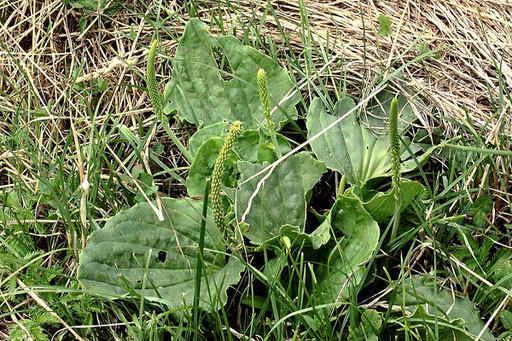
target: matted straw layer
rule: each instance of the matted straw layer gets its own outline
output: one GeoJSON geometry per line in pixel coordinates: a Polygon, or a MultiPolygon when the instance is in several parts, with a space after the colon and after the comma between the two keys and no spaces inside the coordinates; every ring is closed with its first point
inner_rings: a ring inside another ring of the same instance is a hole
{"type": "MultiPolygon", "coordinates": [[[[347,80],[354,88],[360,89],[390,64],[392,68],[418,57],[417,45],[425,42],[430,49],[442,48],[440,60],[430,59],[408,68],[403,74],[405,82],[426,100],[432,111],[456,119],[467,112],[479,127],[485,127],[489,142],[496,142],[496,128],[510,108],[509,100],[504,98],[505,108],[495,113],[489,100],[489,89],[496,102],[499,98],[500,73],[506,86],[512,87],[511,27],[507,19],[512,17],[512,3],[504,1],[403,1],[304,1],[313,37],[325,43],[329,40],[330,49],[339,54],[344,61],[347,80]],[[379,13],[391,17],[393,32],[391,36],[377,37],[379,13]],[[489,125],[485,124],[491,117],[495,117],[489,125]]],[[[0,4],[1,18],[0,31],[3,43],[25,69],[45,104],[51,99],[54,104],[62,101],[73,76],[65,71],[74,69],[84,60],[84,69],[77,81],[90,80],[99,76],[117,81],[122,74],[124,84],[137,78],[112,51],[124,58],[137,69],[143,71],[146,51],[124,35],[136,34],[137,41],[146,42],[152,33],[151,26],[139,23],[135,15],[122,10],[108,16],[113,20],[107,24],[95,14],[87,14],[88,24],[82,32],[77,30],[81,13],[62,4],[60,0],[30,1],[25,0],[11,1],[3,0],[0,4]]],[[[299,34],[301,22],[299,1],[273,1],[274,8],[294,47],[300,52],[303,48],[299,34]]],[[[226,22],[235,25],[246,18],[262,16],[267,2],[243,1],[230,2],[240,12],[236,14],[226,11],[226,22]]],[[[144,110],[146,102],[140,103],[145,96],[137,91],[124,89],[121,96],[114,96],[116,111],[144,110]]],[[[4,50],[0,56],[0,66],[13,82],[22,79],[19,69],[4,50]]],[[[282,40],[272,15],[268,14],[263,32],[270,34],[277,43],[282,40]]],[[[174,21],[166,26],[178,34],[182,30],[186,17],[174,21]]],[[[199,14],[204,21],[212,20],[207,5],[199,14]]],[[[12,91],[5,80],[0,80],[0,88],[8,94],[12,91]]],[[[215,9],[217,2],[209,0],[203,2],[215,9]]],[[[176,43],[169,40],[165,46],[170,49],[176,43]]],[[[445,122],[450,129],[455,127],[445,122]]]]}

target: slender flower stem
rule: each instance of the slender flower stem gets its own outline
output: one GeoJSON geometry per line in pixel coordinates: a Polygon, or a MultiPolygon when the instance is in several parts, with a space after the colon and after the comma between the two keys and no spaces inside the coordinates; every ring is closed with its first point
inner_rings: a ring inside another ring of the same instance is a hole
{"type": "Polygon", "coordinates": [[[163,98],[162,94],[159,90],[158,83],[156,79],[155,62],[157,44],[157,40],[154,40],[152,44],[148,55],[147,70],[147,77],[146,81],[149,95],[150,97],[154,112],[157,118],[162,124],[163,128],[180,151],[187,159],[191,164],[193,158],[188,150],[170,128],[169,123],[163,112],[163,98]]]}
{"type": "Polygon", "coordinates": [[[224,172],[226,161],[229,153],[242,131],[242,123],[239,121],[235,121],[229,131],[219,154],[216,160],[212,174],[212,186],[211,190],[213,218],[219,228],[223,233],[224,237],[227,237],[228,232],[224,220],[224,214],[222,205],[221,190],[221,177],[224,172]]]}
{"type": "Polygon", "coordinates": [[[275,132],[275,125],[272,119],[271,109],[270,105],[269,92],[266,78],[266,74],[263,69],[259,69],[257,76],[257,81],[260,98],[261,103],[264,111],[264,115],[267,129],[271,139],[277,157],[280,158],[282,154],[279,148],[275,132]]]}

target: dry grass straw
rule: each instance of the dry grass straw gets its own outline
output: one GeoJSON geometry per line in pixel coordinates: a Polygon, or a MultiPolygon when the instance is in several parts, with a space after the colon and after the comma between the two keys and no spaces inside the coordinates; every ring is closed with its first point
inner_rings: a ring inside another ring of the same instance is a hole
{"type": "MultiPolygon", "coordinates": [[[[317,1],[304,1],[314,39],[327,46],[332,55],[337,55],[343,63],[326,68],[324,74],[328,87],[332,88],[344,76],[350,94],[358,96],[378,74],[391,71],[418,56],[417,43],[426,43],[429,49],[442,48],[440,60],[429,59],[408,67],[403,73],[403,81],[393,81],[397,89],[405,85],[414,92],[408,94],[418,116],[420,129],[431,131],[441,126],[446,136],[457,136],[460,131],[457,126],[439,117],[444,116],[460,121],[460,116],[470,115],[485,140],[502,148],[498,134],[501,123],[505,122],[507,133],[511,134],[511,102],[503,97],[501,112],[494,112],[489,99],[489,90],[495,100],[499,99],[499,73],[493,61],[498,62],[505,85],[512,89],[512,31],[508,20],[512,15],[512,4],[505,1],[429,1],[403,0],[395,2],[377,1],[317,1]],[[384,38],[377,35],[379,13],[391,17],[393,34],[384,38]],[[418,95],[423,101],[414,101],[418,95]]],[[[27,0],[0,0],[0,39],[8,49],[0,51],[0,70],[8,79],[0,78],[0,90],[13,99],[0,98],[0,106],[4,116],[14,115],[17,104],[29,111],[35,110],[34,101],[39,102],[46,114],[35,119],[33,114],[23,123],[29,126],[37,120],[40,125],[40,133],[31,132],[34,141],[38,141],[40,150],[47,155],[59,155],[60,145],[56,141],[65,141],[73,124],[77,134],[76,139],[84,149],[89,143],[91,125],[85,102],[93,102],[92,94],[84,101],[73,86],[74,72],[84,65],[75,82],[83,82],[90,87],[99,76],[108,81],[108,90],[99,108],[96,125],[101,126],[109,113],[135,131],[138,127],[137,117],[141,115],[144,126],[148,127],[154,119],[146,92],[136,87],[119,86],[125,84],[145,86],[145,81],[135,73],[145,74],[147,47],[155,31],[137,12],[123,8],[112,14],[79,11],[63,4],[60,0],[31,1],[27,0]],[[25,94],[34,88],[35,97],[28,103],[25,94]],[[80,32],[79,21],[87,17],[87,26],[80,32]]],[[[273,1],[273,6],[293,48],[300,54],[304,49],[300,33],[301,19],[299,1],[273,1]]],[[[226,28],[244,25],[240,22],[262,17],[266,6],[266,1],[237,0],[229,2],[237,11],[222,11],[226,28]]],[[[9,164],[10,152],[2,147],[0,151],[0,187],[12,186],[9,174],[17,176],[37,192],[37,181],[9,164]]],[[[273,16],[268,13],[260,35],[270,35],[280,49],[286,48],[273,16]]],[[[165,21],[166,28],[179,36],[189,16],[181,10],[174,19],[165,21]]],[[[199,17],[206,22],[213,22],[209,8],[217,8],[216,0],[199,1],[199,17]]],[[[166,163],[173,168],[183,160],[174,148],[167,148],[166,163]]],[[[161,57],[158,80],[169,79],[172,69],[170,63],[161,57]]],[[[162,50],[171,55],[178,42],[162,34],[162,50]]],[[[166,15],[179,8],[176,1],[167,4],[160,12],[166,15]]],[[[17,154],[29,170],[33,165],[21,149],[17,154]]],[[[124,2],[126,8],[144,9],[137,0],[124,2]]],[[[510,174],[510,167],[499,159],[503,174],[510,174]]],[[[10,134],[9,128],[0,121],[0,134],[10,134]]],[[[326,63],[321,57],[314,56],[319,70],[326,63]]],[[[152,134],[152,138],[162,140],[162,131],[152,134]]],[[[149,9],[156,12],[158,1],[149,9]]],[[[78,166],[78,156],[70,159],[78,166]]],[[[120,165],[117,171],[124,173],[120,165]]]]}
{"type": "MultiPolygon", "coordinates": [[[[508,20],[512,14],[512,5],[505,1],[400,1],[396,2],[376,1],[304,1],[315,38],[325,43],[329,38],[330,49],[343,58],[350,88],[359,91],[388,65],[392,68],[411,60],[418,55],[415,43],[426,42],[430,49],[443,48],[441,60],[430,59],[408,68],[404,74],[404,81],[426,100],[429,114],[447,116],[455,119],[468,113],[478,127],[482,127],[494,115],[489,100],[488,86],[495,99],[499,98],[498,73],[493,64],[493,58],[500,64],[503,77],[508,86],[512,87],[511,29],[508,20]],[[378,25],[377,18],[380,13],[390,16],[394,33],[386,37],[377,37],[378,25]],[[363,36],[363,20],[366,30],[363,36]]],[[[57,117],[78,120],[84,116],[83,106],[73,95],[67,96],[73,76],[69,70],[75,70],[84,61],[84,68],[77,81],[88,81],[100,76],[108,80],[111,91],[108,104],[102,111],[113,110],[116,115],[125,115],[129,118],[135,114],[150,112],[146,94],[137,88],[113,87],[120,84],[145,84],[126,65],[127,63],[144,74],[146,45],[153,33],[152,27],[127,11],[121,10],[111,16],[112,21],[100,20],[96,13],[88,14],[88,25],[83,33],[77,29],[82,13],[64,5],[58,0],[33,1],[23,0],[12,1],[2,0],[0,4],[0,37],[28,75],[31,82],[24,82],[22,73],[5,51],[0,52],[0,69],[13,83],[21,85],[21,94],[33,85],[43,106],[52,103],[49,119],[57,117]],[[135,42],[122,35],[137,34],[135,42]]],[[[298,1],[274,1],[273,5],[294,47],[300,52],[303,48],[298,31],[301,21],[298,1]]],[[[230,2],[242,15],[225,18],[234,25],[245,16],[261,15],[267,3],[240,0],[230,2]]],[[[483,133],[489,142],[498,143],[497,130],[501,121],[506,120],[511,104],[505,99],[505,106],[483,133]]],[[[282,39],[272,18],[269,14],[262,33],[271,35],[278,43],[282,39]]],[[[169,23],[171,31],[180,32],[187,17],[169,23]]],[[[0,79],[0,89],[11,95],[13,90],[5,80],[0,79]]],[[[453,125],[443,121],[448,135],[457,135],[457,128],[453,125]]],[[[1,106],[6,112],[13,111],[12,103],[2,101],[1,106]]],[[[175,45],[175,41],[166,40],[164,46],[169,53],[175,45]]],[[[341,70],[330,68],[330,76],[341,77],[341,70]]],[[[200,15],[203,20],[210,21],[209,11],[204,9],[200,15]]],[[[169,77],[171,67],[160,69],[169,77]]],[[[216,1],[204,1],[214,9],[216,1]]]]}

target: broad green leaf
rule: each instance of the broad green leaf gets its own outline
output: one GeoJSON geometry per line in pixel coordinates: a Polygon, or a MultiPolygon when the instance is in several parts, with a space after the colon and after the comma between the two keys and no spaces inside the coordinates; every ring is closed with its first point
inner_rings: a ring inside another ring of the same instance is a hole
{"type": "Polygon", "coordinates": [[[512,260],[508,254],[504,254],[503,256],[498,259],[492,268],[493,274],[494,279],[496,284],[501,286],[509,290],[512,290],[512,260]]]}
{"type": "MultiPolygon", "coordinates": [[[[224,143],[224,138],[218,137],[212,137],[202,144],[200,148],[197,151],[189,171],[186,181],[187,192],[190,196],[194,197],[203,195],[206,179],[211,177],[217,157],[224,143]]],[[[225,170],[221,178],[223,184],[229,187],[235,187],[238,173],[237,168],[237,164],[238,156],[232,151],[230,151],[225,165],[225,170]]]]}
{"type": "MultiPolygon", "coordinates": [[[[111,298],[117,298],[127,295],[127,283],[137,294],[142,294],[145,272],[145,264],[150,254],[146,288],[143,295],[148,300],[162,303],[173,309],[193,304],[195,267],[198,254],[198,244],[201,219],[202,201],[195,201],[191,199],[166,199],[162,199],[165,221],[160,221],[147,203],[141,203],[112,217],[102,229],[95,231],[87,241],[87,246],[80,255],[80,265],[78,271],[78,279],[85,289],[96,294],[111,298]]],[[[209,210],[207,220],[203,257],[205,265],[202,278],[200,304],[205,309],[217,309],[227,301],[226,291],[229,286],[238,282],[244,266],[233,256],[225,263],[225,246],[209,210]]]]}
{"type": "MultiPolygon", "coordinates": [[[[266,135],[259,130],[245,130],[238,139],[228,157],[225,171],[222,177],[223,184],[228,187],[235,187],[238,174],[237,161],[239,159],[253,163],[274,162],[277,158],[274,149],[270,142],[270,137],[266,135]]],[[[212,125],[197,132],[200,133],[204,130],[208,130],[207,133],[201,135],[196,138],[195,143],[209,136],[214,135],[216,130],[220,137],[211,137],[204,141],[194,154],[194,159],[190,168],[186,183],[188,194],[191,196],[200,196],[204,191],[204,187],[206,179],[211,177],[216,159],[221,149],[224,142],[225,134],[218,130],[218,125],[212,125]],[[216,129],[209,129],[216,126],[216,129]]],[[[281,134],[276,135],[282,155],[287,153],[291,148],[287,140],[281,134]]]]}
{"type": "MultiPolygon", "coordinates": [[[[206,29],[204,23],[192,18],[187,24],[183,35],[179,42],[174,60],[171,84],[165,88],[172,93],[171,100],[174,104],[181,118],[199,126],[201,122],[206,126],[222,121],[233,122],[237,120],[242,121],[245,129],[256,129],[260,127],[264,119],[256,81],[257,73],[260,68],[266,71],[270,96],[270,103],[272,107],[276,106],[294,85],[285,69],[281,68],[278,63],[249,46],[244,46],[235,36],[214,37],[206,29]],[[220,70],[212,51],[220,52],[222,56],[224,65],[228,67],[228,71],[220,70]],[[222,77],[232,78],[227,80],[222,77]]],[[[297,112],[294,105],[300,100],[297,94],[283,103],[273,116],[273,120],[278,130],[287,119],[285,113],[293,120],[297,118],[297,112]]]]}
{"type": "Polygon", "coordinates": [[[367,340],[378,341],[378,337],[377,334],[382,325],[382,318],[379,312],[373,309],[365,310],[361,316],[361,321],[358,328],[350,333],[348,340],[350,341],[367,340]]]}
{"type": "MultiPolygon", "coordinates": [[[[234,147],[235,152],[237,153],[242,160],[254,163],[273,162],[277,160],[277,156],[270,137],[263,132],[261,128],[257,130],[246,130],[240,137],[234,147]]],[[[280,134],[276,134],[276,137],[282,156],[291,150],[290,144],[286,138],[280,134]]]]}
{"type": "Polygon", "coordinates": [[[280,243],[283,244],[282,241],[283,237],[288,237],[292,247],[310,246],[314,249],[318,249],[329,241],[330,237],[330,219],[331,217],[328,213],[327,217],[321,225],[311,233],[305,233],[304,228],[287,224],[282,226],[279,230],[279,234],[280,235],[266,241],[264,245],[280,243]]]}
{"type": "Polygon", "coordinates": [[[284,252],[278,252],[276,257],[269,259],[266,263],[262,273],[266,276],[269,283],[273,284],[279,280],[282,272],[285,267],[288,266],[288,258],[284,252]]]}
{"type": "Polygon", "coordinates": [[[492,197],[489,195],[482,195],[475,200],[471,206],[467,214],[473,217],[473,221],[476,225],[480,227],[484,226],[486,220],[485,216],[492,210],[493,206],[492,197]]]}
{"type": "Polygon", "coordinates": [[[211,137],[220,137],[225,138],[226,134],[229,129],[230,125],[228,122],[220,122],[213,124],[203,128],[199,129],[190,137],[189,142],[189,151],[192,156],[195,156],[200,146],[204,143],[211,137]]]}
{"type": "MultiPolygon", "coordinates": [[[[274,151],[271,145],[271,138],[263,132],[261,128],[257,130],[246,130],[241,134],[233,148],[242,160],[254,163],[272,162],[277,159],[274,151]]],[[[201,145],[212,137],[220,137],[225,138],[226,134],[229,129],[230,124],[225,122],[221,122],[199,129],[189,140],[190,153],[194,156],[201,145]]],[[[286,154],[291,149],[290,144],[286,138],[279,134],[275,134],[282,154],[286,154]]]]}
{"type": "MultiPolygon", "coordinates": [[[[140,172],[137,176],[133,175],[139,181],[139,185],[147,197],[152,197],[158,190],[158,186],[154,185],[153,182],[154,180],[152,175],[147,173],[143,171],[144,172],[140,172]]],[[[138,202],[145,202],[146,200],[145,198],[140,191],[141,190],[137,190],[136,194],[135,199],[138,202]]]]}
{"type": "MultiPolygon", "coordinates": [[[[361,186],[369,180],[380,177],[388,176],[391,168],[391,159],[389,151],[389,139],[388,135],[376,138],[369,129],[361,127],[354,112],[311,143],[313,151],[319,160],[325,162],[327,167],[346,175],[346,180],[349,184],[361,186]]],[[[316,97],[311,104],[307,117],[308,138],[314,136],[353,108],[355,104],[351,98],[344,98],[335,105],[334,115],[328,114],[321,100],[316,97]]],[[[402,173],[417,168],[416,162],[412,159],[406,160],[411,156],[405,149],[402,154],[402,173]]],[[[425,154],[418,158],[419,163],[423,162],[429,154],[425,154]]],[[[419,148],[409,145],[413,153],[417,152],[419,148]]]]}
{"type": "Polygon", "coordinates": [[[344,235],[333,247],[330,253],[326,255],[325,260],[319,260],[315,271],[318,283],[317,290],[317,294],[323,302],[327,303],[336,301],[347,298],[349,294],[349,287],[357,285],[361,279],[361,273],[358,268],[370,258],[373,253],[377,248],[380,232],[378,224],[366,211],[358,199],[342,196],[332,207],[332,227],[335,232],[340,232],[344,235]]]}
{"type": "MultiPolygon", "coordinates": [[[[377,136],[387,136],[388,132],[388,125],[389,111],[391,100],[396,96],[395,92],[385,90],[376,95],[368,104],[365,110],[361,114],[360,120],[363,125],[368,127],[377,136]]],[[[398,124],[399,132],[404,133],[416,119],[416,117],[412,105],[404,94],[397,97],[398,102],[399,116],[398,124]]],[[[417,107],[422,105],[421,101],[416,99],[416,105],[417,107]]]]}
{"type": "MultiPolygon", "coordinates": [[[[474,304],[467,297],[461,298],[454,296],[451,291],[434,286],[434,282],[425,276],[416,275],[411,278],[406,279],[404,284],[405,290],[403,294],[400,286],[400,292],[397,296],[401,303],[404,295],[403,304],[414,314],[411,316],[419,322],[424,321],[433,331],[436,315],[439,320],[443,320],[447,322],[440,331],[440,340],[474,340],[484,327],[484,323],[480,318],[479,313],[474,304]],[[452,329],[447,327],[453,324],[456,328],[452,329]]],[[[494,340],[493,336],[487,328],[482,336],[483,341],[494,340]]]]}
{"type": "Polygon", "coordinates": [[[507,310],[503,310],[500,314],[500,319],[504,327],[507,331],[512,331],[512,312],[511,312],[507,310]]]}
{"type": "MultiPolygon", "coordinates": [[[[285,225],[299,226],[301,232],[304,231],[306,212],[306,194],[318,181],[325,170],[325,164],[314,159],[308,152],[303,152],[290,157],[278,165],[267,179],[253,200],[246,221],[250,225],[250,229],[244,234],[255,244],[261,244],[280,235],[280,228],[285,225]]],[[[268,173],[264,173],[242,185],[237,193],[236,208],[238,219],[240,219],[248,206],[249,199],[256,189],[258,182],[268,173]]],[[[241,182],[267,167],[266,162],[262,165],[245,162],[238,162],[241,182]]]]}
{"type": "Polygon", "coordinates": [[[329,210],[326,214],[319,217],[323,220],[319,226],[315,230],[310,233],[305,233],[297,226],[285,225],[281,227],[280,231],[280,235],[289,237],[294,245],[311,245],[315,250],[326,244],[330,240],[331,236],[331,230],[333,214],[333,210],[329,210]]]}
{"type": "MultiPolygon", "coordinates": [[[[365,186],[361,187],[353,186],[346,193],[346,195],[357,197],[362,203],[367,212],[379,223],[384,223],[388,222],[395,212],[395,199],[393,190],[391,189],[385,192],[380,192],[373,190],[368,190],[365,186]]],[[[401,212],[411,204],[415,197],[421,193],[425,188],[418,182],[405,180],[401,184],[400,188],[402,201],[401,206],[401,212]]]]}

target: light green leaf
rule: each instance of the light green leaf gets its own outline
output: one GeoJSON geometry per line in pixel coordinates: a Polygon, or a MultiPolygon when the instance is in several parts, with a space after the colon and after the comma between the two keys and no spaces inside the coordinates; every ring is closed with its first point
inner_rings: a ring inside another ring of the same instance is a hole
{"type": "MultiPolygon", "coordinates": [[[[263,132],[261,128],[257,130],[245,130],[240,136],[232,149],[239,155],[242,160],[254,163],[272,162],[277,159],[274,151],[271,145],[271,138],[263,132]]],[[[200,129],[189,139],[190,152],[194,157],[201,145],[207,141],[210,137],[220,137],[225,138],[226,134],[229,129],[230,124],[225,122],[219,122],[200,129]]],[[[290,144],[286,138],[280,134],[276,134],[276,136],[282,155],[286,154],[291,149],[290,144]]]]}
{"type": "MultiPolygon", "coordinates": [[[[273,162],[277,160],[277,156],[273,145],[270,136],[266,135],[261,128],[257,130],[246,130],[239,139],[234,147],[235,152],[237,153],[242,160],[254,163],[273,162]]],[[[276,134],[276,137],[282,156],[291,150],[290,144],[286,138],[280,134],[276,134]]]]}
{"type": "Polygon", "coordinates": [[[264,245],[274,244],[284,237],[290,238],[289,239],[292,247],[296,247],[309,246],[313,247],[314,249],[318,249],[329,241],[330,237],[330,226],[331,217],[329,213],[326,218],[322,224],[316,229],[310,233],[305,233],[304,228],[287,224],[282,226],[279,230],[279,237],[275,237],[266,241],[264,245]]]}
{"type": "Polygon", "coordinates": [[[102,9],[104,8],[107,2],[107,0],[100,0],[102,1],[94,0],[61,0],[64,4],[69,5],[75,8],[81,9],[85,9],[91,11],[97,11],[99,8],[102,9]]]}
{"type": "MultiPolygon", "coordinates": [[[[368,129],[361,128],[356,118],[357,114],[353,113],[311,143],[313,151],[320,161],[324,161],[329,168],[346,175],[346,181],[351,184],[361,185],[371,178],[381,176],[391,169],[391,159],[388,152],[389,146],[389,139],[376,139],[368,129]]],[[[316,98],[311,104],[307,117],[308,138],[318,133],[341,116],[353,108],[355,104],[351,98],[345,98],[337,103],[334,109],[334,115],[329,115],[320,99],[316,98]]]]}
{"type": "MultiPolygon", "coordinates": [[[[217,158],[224,143],[224,138],[218,137],[212,137],[202,144],[198,150],[191,165],[186,182],[187,191],[190,197],[203,196],[205,184],[206,179],[211,177],[214,167],[217,158]]],[[[238,156],[231,150],[228,154],[225,166],[225,170],[221,177],[221,181],[225,186],[232,187],[236,186],[236,181],[238,173],[237,166],[238,156]]]]}
{"type": "MultiPolygon", "coordinates": [[[[252,202],[246,221],[250,225],[250,229],[244,234],[255,244],[261,244],[280,235],[280,228],[285,225],[299,226],[301,232],[304,231],[306,212],[306,194],[316,183],[325,171],[325,164],[314,159],[308,152],[303,152],[290,157],[278,165],[267,179],[252,202]]],[[[240,219],[248,206],[249,199],[255,190],[259,181],[267,174],[265,173],[240,186],[237,196],[236,208],[238,219],[240,219]]],[[[238,162],[241,175],[241,181],[247,179],[265,167],[266,163],[262,165],[245,162],[238,162]]]]}
{"type": "Polygon", "coordinates": [[[477,226],[482,227],[486,222],[486,215],[492,210],[493,206],[492,197],[489,195],[482,195],[475,200],[469,209],[467,214],[473,217],[473,221],[477,226]]]}
{"type": "Polygon", "coordinates": [[[199,129],[190,137],[189,142],[189,151],[192,156],[195,156],[199,147],[211,137],[220,137],[225,138],[226,134],[229,129],[230,125],[228,122],[219,122],[214,124],[213,124],[203,128],[199,129]]]}
{"type": "MultiPolygon", "coordinates": [[[[327,167],[346,175],[346,180],[349,184],[361,186],[369,180],[380,177],[388,176],[392,165],[390,153],[388,152],[390,144],[388,134],[377,139],[368,128],[361,127],[354,112],[311,143],[313,151],[319,160],[325,162],[327,167]]],[[[316,97],[311,104],[307,117],[308,138],[314,136],[353,108],[355,104],[351,98],[344,98],[335,105],[334,115],[328,114],[321,100],[316,97]]],[[[417,167],[415,160],[409,159],[410,155],[405,149],[401,157],[402,161],[401,172],[411,171],[417,167]]],[[[429,153],[425,153],[417,159],[420,164],[425,161],[429,153]]],[[[412,145],[409,145],[413,154],[419,150],[412,145]]]]}
{"type": "MultiPolygon", "coordinates": [[[[214,37],[206,29],[204,23],[192,18],[187,24],[183,36],[179,42],[174,61],[174,66],[171,83],[166,89],[172,92],[172,101],[175,105],[180,117],[198,126],[202,121],[205,126],[223,121],[232,122],[236,120],[242,121],[245,129],[256,129],[260,127],[264,119],[257,86],[257,73],[260,68],[266,71],[270,96],[270,104],[273,108],[294,86],[287,72],[275,61],[249,46],[244,46],[235,36],[214,37]],[[212,54],[212,50],[221,50],[224,64],[230,67],[227,71],[219,70],[216,60],[212,54]],[[231,77],[228,81],[222,77],[231,77]]],[[[297,112],[295,106],[300,98],[296,95],[283,103],[273,116],[273,120],[278,129],[287,119],[283,111],[292,119],[297,119],[297,112]]]]}
{"type": "Polygon", "coordinates": [[[296,226],[286,225],[282,226],[280,230],[280,235],[289,237],[293,244],[298,246],[305,245],[311,245],[314,249],[318,249],[329,241],[331,237],[331,230],[333,214],[333,210],[329,210],[326,214],[319,217],[323,220],[319,226],[315,230],[310,233],[303,232],[303,230],[296,226]]]}
{"type": "MultiPolygon", "coordinates": [[[[225,134],[218,130],[221,126],[215,124],[200,130],[193,137],[204,130],[208,131],[194,139],[194,145],[203,139],[204,141],[194,154],[194,159],[190,168],[186,182],[187,189],[189,196],[201,196],[204,191],[204,187],[206,179],[211,177],[216,159],[221,149],[224,142],[225,134]],[[218,132],[219,137],[214,137],[218,132]],[[214,136],[209,138],[205,140],[208,136],[214,136]],[[215,127],[215,129],[210,129],[210,127],[215,127]]],[[[237,162],[239,159],[253,163],[274,162],[277,158],[273,146],[269,146],[270,138],[259,130],[246,130],[241,135],[236,142],[229,154],[226,163],[226,168],[224,173],[221,178],[224,185],[231,188],[235,187],[238,174],[237,162]]],[[[282,155],[287,153],[291,148],[287,140],[281,134],[276,135],[282,155]]]]}
{"type": "MultiPolygon", "coordinates": [[[[403,302],[408,310],[412,311],[412,317],[416,318],[420,321],[430,321],[429,325],[433,330],[435,321],[433,317],[437,316],[439,320],[447,322],[441,330],[440,340],[474,340],[475,338],[485,326],[479,315],[479,313],[474,304],[467,297],[463,298],[456,297],[449,290],[439,289],[439,286],[434,286],[434,282],[425,276],[416,275],[411,278],[407,278],[404,283],[405,293],[403,294],[400,286],[400,292],[397,296],[402,303],[402,295],[406,296],[403,302]],[[453,329],[448,327],[451,325],[458,327],[453,329]]],[[[482,340],[487,341],[495,340],[493,336],[487,328],[482,336],[482,340]]]]}
{"type": "Polygon", "coordinates": [[[512,312],[511,312],[507,310],[503,310],[500,314],[500,319],[502,323],[502,324],[507,331],[512,331],[512,312]]]}
{"type": "Polygon", "coordinates": [[[382,325],[382,318],[380,313],[373,309],[365,310],[361,316],[361,321],[358,328],[350,333],[348,340],[351,341],[357,341],[361,340],[374,341],[372,340],[378,341],[378,336],[374,333],[378,333],[378,332],[382,325]]]}
{"type": "MultiPolygon", "coordinates": [[[[102,229],[95,231],[87,241],[87,246],[80,255],[80,265],[78,271],[78,279],[85,289],[99,295],[111,298],[117,298],[127,295],[126,285],[122,278],[126,280],[136,293],[142,294],[142,285],[145,274],[146,261],[150,255],[146,286],[144,296],[147,300],[160,302],[172,309],[182,307],[185,301],[187,305],[193,303],[195,269],[198,253],[198,244],[201,219],[202,201],[195,201],[191,199],[167,199],[162,199],[165,220],[160,222],[148,203],[141,203],[112,217],[102,229]]],[[[200,304],[205,309],[217,309],[227,301],[226,291],[229,286],[238,282],[244,266],[233,256],[225,263],[225,247],[220,234],[208,210],[203,257],[205,264],[202,278],[200,304]]]]}
{"type": "Polygon", "coordinates": [[[360,282],[361,278],[360,266],[369,259],[377,247],[380,234],[379,226],[366,211],[358,199],[342,196],[333,206],[331,210],[332,217],[331,224],[335,232],[341,232],[343,236],[333,248],[330,254],[326,255],[325,260],[319,260],[315,271],[318,280],[317,293],[322,301],[326,303],[333,302],[347,298],[349,294],[349,287],[356,285],[360,282]]]}
{"type": "Polygon", "coordinates": [[[393,32],[392,31],[391,27],[392,23],[389,17],[385,15],[379,13],[378,20],[380,27],[378,33],[378,35],[383,37],[391,34],[393,32]]]}
{"type": "MultiPolygon", "coordinates": [[[[346,193],[347,196],[355,196],[362,202],[365,209],[378,223],[384,223],[388,222],[395,212],[395,199],[393,189],[390,189],[385,192],[380,192],[372,190],[368,190],[365,185],[364,187],[352,186],[346,193]]],[[[419,182],[413,181],[405,180],[401,182],[400,190],[402,203],[401,204],[401,212],[410,205],[416,196],[420,194],[425,189],[419,182]]]]}

